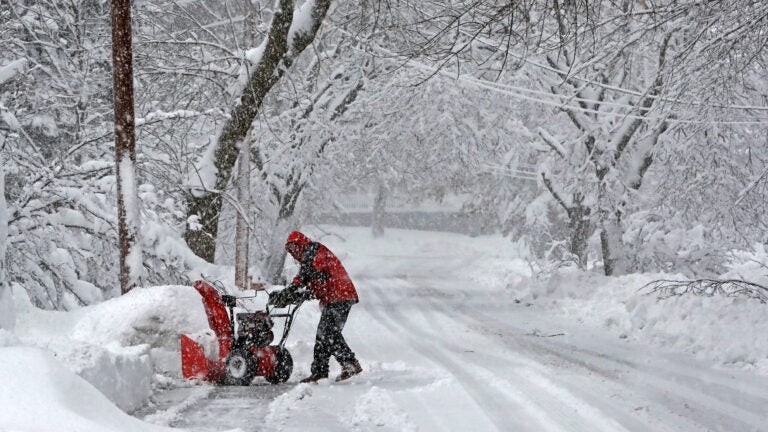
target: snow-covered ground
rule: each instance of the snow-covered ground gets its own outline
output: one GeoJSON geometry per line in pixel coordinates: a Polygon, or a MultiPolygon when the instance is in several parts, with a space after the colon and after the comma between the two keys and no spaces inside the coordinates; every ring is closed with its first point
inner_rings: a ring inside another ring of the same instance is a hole
{"type": "MultiPolygon", "coordinates": [[[[170,426],[202,431],[239,430],[364,430],[667,431],[768,431],[768,345],[766,305],[746,299],[682,297],[661,302],[637,291],[650,280],[674,275],[631,275],[612,279],[564,268],[542,283],[531,277],[530,267],[513,244],[500,237],[469,237],[445,233],[389,230],[383,238],[372,238],[368,229],[324,226],[307,231],[334,250],[348,269],[359,290],[361,303],[353,308],[344,334],[365,368],[364,374],[342,383],[297,384],[308,373],[318,309],[315,303],[302,307],[288,345],[296,365],[289,383],[272,387],[259,378],[249,387],[219,387],[179,380],[178,333],[202,332],[207,326],[198,294],[189,287],[154,287],[135,290],[125,296],[70,313],[46,312],[33,309],[16,295],[18,321],[14,333],[0,332],[0,430],[154,430],[170,426]],[[125,415],[116,405],[142,420],[125,415]]],[[[764,278],[761,266],[740,266],[732,271],[752,279],[764,278]]],[[[332,361],[332,375],[339,367],[332,361]]]]}
{"type": "Polygon", "coordinates": [[[153,287],[137,289],[124,296],[71,312],[45,311],[32,307],[23,292],[15,291],[16,326],[13,334],[0,328],[0,431],[126,431],[163,429],[147,425],[126,414],[143,405],[164,373],[178,374],[179,348],[178,331],[198,332],[208,328],[198,294],[188,287],[153,287]]]}

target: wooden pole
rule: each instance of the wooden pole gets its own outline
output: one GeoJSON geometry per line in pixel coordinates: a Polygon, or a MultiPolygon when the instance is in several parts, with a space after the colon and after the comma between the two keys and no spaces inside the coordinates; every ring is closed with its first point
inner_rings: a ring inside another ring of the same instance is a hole
{"type": "Polygon", "coordinates": [[[135,149],[135,128],[134,97],[132,66],[131,0],[112,0],[112,19],[114,109],[115,155],[117,181],[118,225],[120,260],[120,278],[121,290],[123,294],[131,290],[136,282],[132,276],[139,273],[139,269],[132,269],[131,265],[137,261],[128,259],[137,242],[138,206],[136,194],[135,164],[136,160],[135,149]]]}

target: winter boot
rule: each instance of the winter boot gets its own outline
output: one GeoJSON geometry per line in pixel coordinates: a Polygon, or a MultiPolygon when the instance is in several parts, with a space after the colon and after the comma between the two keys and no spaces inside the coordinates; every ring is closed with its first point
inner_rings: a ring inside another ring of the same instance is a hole
{"type": "Polygon", "coordinates": [[[328,375],[319,375],[313,374],[301,380],[300,379],[300,383],[315,383],[320,380],[328,378],[328,375]]]}
{"type": "Polygon", "coordinates": [[[336,377],[335,381],[337,382],[345,380],[349,378],[362,372],[363,370],[359,362],[356,360],[347,364],[342,367],[342,371],[340,375],[336,377]]]}

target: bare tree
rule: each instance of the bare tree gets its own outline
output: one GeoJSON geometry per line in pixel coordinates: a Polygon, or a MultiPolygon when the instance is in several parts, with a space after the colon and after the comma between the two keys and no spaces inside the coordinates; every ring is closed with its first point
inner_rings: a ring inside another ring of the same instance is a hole
{"type": "Polygon", "coordinates": [[[254,164],[266,193],[270,206],[269,216],[261,217],[268,227],[259,242],[263,250],[262,273],[268,281],[277,282],[281,276],[285,260],[284,241],[291,229],[295,229],[302,196],[318,176],[318,171],[327,171],[329,165],[333,165],[332,156],[327,155],[337,141],[345,144],[343,132],[339,131],[341,120],[363,90],[372,60],[367,56],[361,60],[354,56],[348,46],[349,40],[340,39],[331,39],[338,43],[322,43],[329,51],[319,47],[302,67],[297,67],[295,76],[302,76],[302,83],[295,83],[282,89],[300,93],[297,98],[287,98],[286,104],[277,104],[269,109],[276,118],[260,120],[256,134],[260,136],[253,150],[254,164]],[[334,66],[328,68],[320,65],[324,61],[334,66]]]}
{"type": "Polygon", "coordinates": [[[230,117],[225,123],[212,151],[212,165],[213,171],[211,180],[201,176],[199,185],[189,190],[187,214],[199,222],[194,226],[188,225],[185,235],[185,240],[195,254],[210,262],[214,262],[219,218],[222,207],[222,192],[227,188],[240,147],[267,94],[292,65],[297,58],[313,40],[331,4],[331,0],[322,0],[314,2],[306,2],[303,9],[297,15],[301,21],[308,18],[309,26],[303,28],[304,22],[293,25],[294,13],[294,2],[290,0],[281,0],[273,14],[271,25],[258,58],[248,67],[245,87],[237,103],[231,110],[230,117]]]}

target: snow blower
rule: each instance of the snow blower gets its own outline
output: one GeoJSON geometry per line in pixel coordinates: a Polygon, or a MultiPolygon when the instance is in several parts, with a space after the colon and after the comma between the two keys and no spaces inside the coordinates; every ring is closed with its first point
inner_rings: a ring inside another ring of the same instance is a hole
{"type": "Polygon", "coordinates": [[[292,373],[293,363],[290,353],[284,346],[296,313],[301,304],[288,306],[284,313],[276,313],[267,305],[265,310],[233,314],[239,299],[254,297],[237,297],[220,293],[212,284],[198,279],[193,286],[201,295],[209,325],[217,337],[218,353],[206,352],[203,346],[189,336],[181,334],[182,375],[187,379],[197,379],[225,385],[249,385],[255,376],[263,376],[269,383],[276,384],[285,382],[292,373]],[[281,340],[275,345],[269,345],[274,341],[273,319],[285,319],[281,340]],[[237,333],[234,327],[237,320],[237,333]]]}

